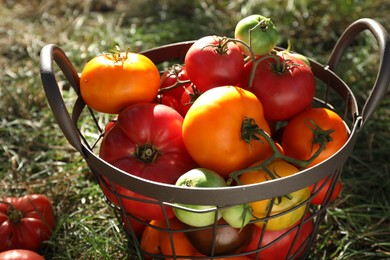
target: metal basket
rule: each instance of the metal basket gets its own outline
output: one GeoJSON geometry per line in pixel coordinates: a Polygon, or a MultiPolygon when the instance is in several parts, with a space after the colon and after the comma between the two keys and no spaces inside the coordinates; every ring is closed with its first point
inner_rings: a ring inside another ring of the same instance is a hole
{"type": "MultiPolygon", "coordinates": [[[[165,219],[168,227],[160,228],[127,213],[121,203],[121,199],[135,199],[130,197],[124,197],[105,182],[100,181],[103,175],[110,183],[117,183],[125,188],[150,198],[143,201],[145,203],[155,203],[161,206],[164,212],[164,207],[175,207],[175,203],[202,205],[217,205],[213,210],[239,204],[279,197],[313,184],[318,185],[319,181],[325,178],[327,182],[331,182],[327,197],[321,205],[313,206],[310,202],[315,193],[311,194],[310,198],[303,203],[308,205],[305,212],[310,212],[310,216],[301,220],[294,228],[299,231],[305,223],[309,221],[313,223],[313,231],[298,249],[292,249],[296,240],[292,241],[287,258],[307,257],[314,242],[321,222],[324,218],[330,202],[329,198],[339,178],[343,165],[352,152],[358,134],[378,105],[385,93],[390,81],[390,74],[387,70],[390,66],[390,39],[388,34],[382,26],[374,20],[364,18],[353,23],[347,28],[336,44],[327,64],[323,66],[310,58],[312,69],[317,80],[326,86],[328,92],[339,98],[338,104],[344,104],[337,112],[342,115],[350,131],[349,139],[339,151],[322,163],[291,176],[253,185],[237,186],[222,188],[187,188],[154,182],[134,176],[119,169],[100,159],[94,150],[102,135],[102,130],[97,133],[98,138],[93,144],[84,136],[79,126],[82,117],[88,114],[97,125],[97,129],[102,129],[97,122],[95,112],[86,106],[80,95],[74,104],[70,115],[65,104],[56,79],[53,65],[56,63],[74,90],[79,94],[79,76],[63,51],[57,45],[48,45],[43,48],[41,54],[41,77],[48,102],[61,129],[69,142],[83,157],[91,171],[97,178],[102,189],[111,191],[120,202],[113,206],[121,215],[129,242],[129,247],[133,258],[137,257],[184,259],[214,259],[244,256],[250,254],[259,255],[267,246],[260,246],[262,241],[258,241],[259,246],[250,252],[239,252],[235,251],[219,255],[215,249],[215,236],[212,240],[209,256],[181,256],[173,242],[171,246],[172,251],[171,255],[149,254],[141,249],[139,238],[136,233],[134,222],[166,232],[171,242],[173,233],[178,232],[191,232],[197,229],[188,227],[178,230],[169,227],[169,220],[165,219]],[[347,47],[351,44],[358,34],[367,29],[375,36],[379,46],[380,54],[380,62],[377,78],[371,92],[362,109],[359,108],[353,92],[334,72],[347,47]]],[[[193,42],[181,42],[156,48],[142,52],[156,64],[174,60],[183,61],[186,53],[193,42]]],[[[315,102],[321,106],[329,106],[330,101],[316,98],[315,102]]],[[[287,232],[272,242],[274,243],[286,236],[287,232]]],[[[268,216],[261,220],[266,222],[272,217],[268,216]]],[[[217,227],[217,222],[210,228],[214,231],[217,227]]]]}

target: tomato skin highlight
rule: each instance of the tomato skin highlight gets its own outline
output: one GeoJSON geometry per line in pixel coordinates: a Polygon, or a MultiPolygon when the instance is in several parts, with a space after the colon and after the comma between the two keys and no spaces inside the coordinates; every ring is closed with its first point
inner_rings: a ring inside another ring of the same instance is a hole
{"type": "MultiPolygon", "coordinates": [[[[115,123],[103,138],[100,149],[100,157],[109,163],[128,173],[147,179],[163,183],[174,184],[179,176],[185,172],[195,167],[196,165],[188,153],[184,144],[182,136],[182,127],[183,119],[181,115],[172,108],[161,104],[149,103],[131,105],[120,113],[115,123]]],[[[122,202],[127,212],[145,220],[160,219],[164,219],[164,215],[160,205],[151,203],[122,198],[122,202]]],[[[101,179],[101,186],[106,195],[114,204],[119,205],[117,197],[106,188],[116,189],[119,194],[147,200],[148,198],[132,191],[124,188],[118,184],[112,185],[103,176],[101,179]]],[[[167,213],[170,218],[174,215],[171,207],[166,207],[167,213]]]]}
{"type": "Polygon", "coordinates": [[[104,54],[95,57],[86,64],[80,76],[80,88],[81,96],[88,106],[100,112],[116,114],[131,104],[146,102],[152,102],[156,97],[160,84],[160,75],[158,70],[154,63],[148,58],[142,54],[127,52],[129,53],[122,53],[120,58],[114,55],[104,54]]]}
{"type": "Polygon", "coordinates": [[[2,252],[0,252],[0,260],[44,260],[44,257],[33,251],[24,249],[11,249],[13,250],[9,250],[2,252]]]}
{"type": "Polygon", "coordinates": [[[223,40],[223,37],[217,36],[206,36],[197,40],[189,49],[185,57],[185,65],[188,76],[198,89],[203,92],[215,87],[229,85],[236,85],[240,80],[244,66],[244,58],[238,45],[232,42],[227,43],[226,50],[222,53],[216,50],[217,46],[219,46],[219,42],[223,40]]]}
{"type": "Polygon", "coordinates": [[[183,139],[188,151],[191,156],[200,166],[214,171],[226,178],[233,171],[242,169],[259,160],[264,158],[269,154],[270,146],[264,138],[260,138],[262,141],[252,139],[249,143],[245,142],[242,138],[242,126],[244,118],[252,118],[257,124],[259,128],[270,134],[270,130],[268,125],[263,116],[263,109],[261,104],[257,98],[250,92],[241,88],[231,86],[215,87],[205,92],[196,100],[188,111],[183,123],[183,139]]]}
{"type": "Polygon", "coordinates": [[[12,249],[25,249],[35,251],[39,250],[42,243],[50,238],[56,224],[54,214],[54,209],[51,200],[43,194],[31,194],[20,197],[8,197],[0,201],[0,242],[0,252],[12,249]]]}
{"type": "Polygon", "coordinates": [[[284,130],[282,140],[282,146],[286,155],[301,160],[309,160],[319,148],[319,143],[313,143],[314,136],[313,131],[317,126],[323,130],[330,130],[334,131],[330,135],[331,140],[327,142],[325,148],[318,157],[313,160],[307,167],[311,167],[325,160],[337,152],[347,141],[349,136],[347,127],[340,116],[336,113],[326,108],[309,108],[297,115],[289,121],[284,130]]]}

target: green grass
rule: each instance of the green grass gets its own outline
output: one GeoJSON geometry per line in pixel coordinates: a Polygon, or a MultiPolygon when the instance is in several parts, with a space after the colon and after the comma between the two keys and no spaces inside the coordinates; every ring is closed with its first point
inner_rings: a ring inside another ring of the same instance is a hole
{"type": "MultiPolygon", "coordinates": [[[[2,21],[0,31],[1,63],[0,114],[0,197],[20,195],[30,193],[44,193],[54,201],[58,225],[52,238],[42,249],[42,254],[51,259],[124,259],[128,253],[126,238],[121,229],[121,224],[104,200],[101,192],[80,155],[70,146],[61,133],[47,104],[39,76],[39,51],[47,43],[56,43],[66,52],[78,72],[93,55],[112,49],[116,45],[138,51],[178,41],[196,39],[207,34],[217,34],[231,36],[236,22],[245,16],[256,12],[271,17],[282,35],[278,45],[286,48],[287,40],[291,38],[293,49],[324,64],[335,42],[350,23],[362,17],[375,18],[389,30],[390,22],[388,15],[389,4],[366,0],[356,1],[266,1],[259,5],[256,0],[244,1],[226,1],[199,0],[191,2],[182,0],[168,0],[163,4],[156,1],[135,1],[130,5],[119,1],[115,6],[113,1],[87,1],[31,1],[1,1],[0,6],[2,21]],[[110,3],[105,9],[97,3],[110,3]]],[[[381,105],[360,132],[356,146],[342,173],[343,189],[341,196],[329,210],[310,257],[314,259],[369,259],[390,258],[390,204],[390,166],[388,159],[390,140],[390,97],[387,93],[381,105]]],[[[378,62],[378,51],[374,38],[364,32],[345,56],[338,72],[352,88],[360,103],[364,102],[375,79],[378,62]]],[[[67,104],[74,98],[73,92],[64,90],[67,104]]],[[[66,90],[66,83],[58,74],[61,83],[66,90]]]]}

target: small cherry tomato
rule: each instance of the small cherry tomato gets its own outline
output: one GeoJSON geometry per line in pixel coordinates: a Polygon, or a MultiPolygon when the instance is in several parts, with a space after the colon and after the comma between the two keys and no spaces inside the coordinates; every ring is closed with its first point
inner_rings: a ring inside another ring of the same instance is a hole
{"type": "Polygon", "coordinates": [[[176,98],[169,94],[158,94],[156,98],[155,103],[162,104],[170,107],[179,112],[180,102],[176,98]]]}
{"type": "Polygon", "coordinates": [[[174,97],[176,100],[180,100],[185,88],[189,86],[191,83],[187,74],[185,67],[185,65],[175,64],[169,68],[162,74],[160,84],[159,90],[159,94],[167,94],[174,97]]]}
{"type": "Polygon", "coordinates": [[[197,98],[202,94],[196,87],[196,86],[192,84],[186,88],[182,95],[178,106],[178,110],[180,114],[184,117],[185,117],[188,111],[197,98]]]}

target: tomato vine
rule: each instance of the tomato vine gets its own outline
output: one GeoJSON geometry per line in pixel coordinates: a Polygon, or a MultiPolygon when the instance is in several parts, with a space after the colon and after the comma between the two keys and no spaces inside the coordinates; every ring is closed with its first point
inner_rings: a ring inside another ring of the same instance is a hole
{"type": "Polygon", "coordinates": [[[328,130],[324,130],[319,127],[315,122],[311,121],[309,122],[312,124],[310,128],[312,130],[314,138],[313,139],[313,144],[319,144],[319,147],[313,155],[309,159],[305,160],[300,160],[287,156],[280,152],[278,148],[270,135],[265,131],[257,126],[256,122],[250,118],[244,118],[242,125],[242,137],[245,142],[250,143],[250,139],[257,140],[261,142],[263,141],[259,137],[263,137],[270,145],[272,151],[272,155],[260,164],[255,166],[232,172],[228,181],[229,185],[233,180],[240,184],[241,184],[239,177],[242,174],[249,171],[263,170],[273,179],[277,178],[274,173],[267,168],[267,165],[271,162],[277,159],[283,160],[292,164],[302,169],[306,168],[309,164],[317,158],[325,148],[328,142],[332,141],[330,134],[334,132],[332,129],[328,130]]]}

